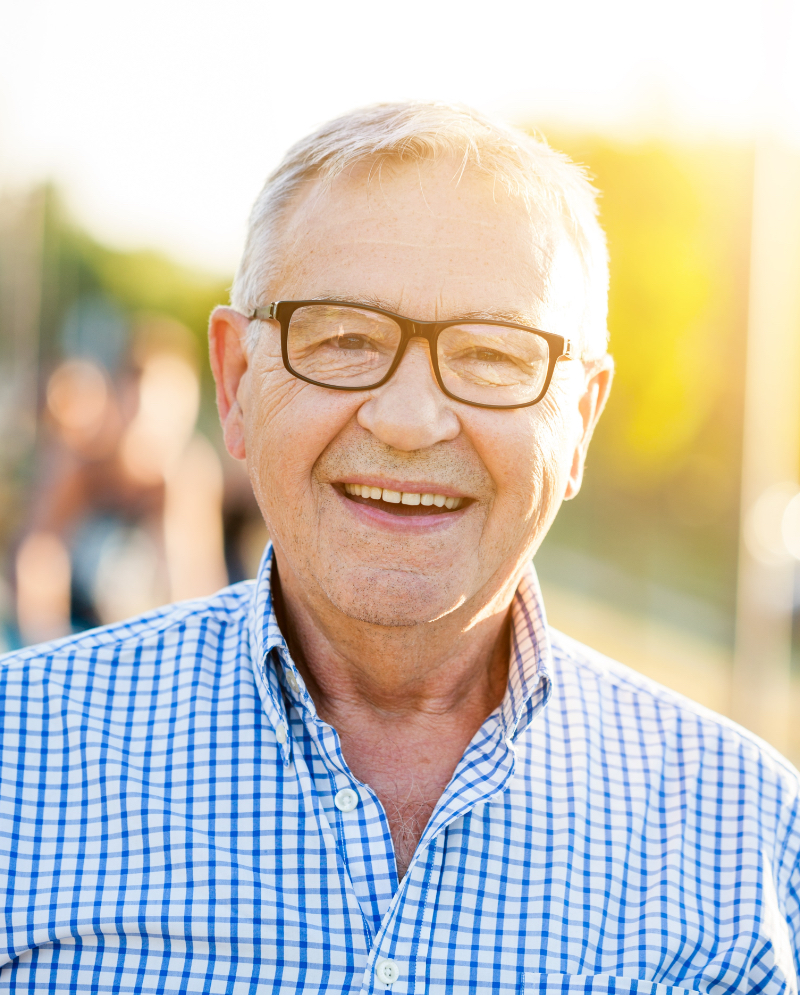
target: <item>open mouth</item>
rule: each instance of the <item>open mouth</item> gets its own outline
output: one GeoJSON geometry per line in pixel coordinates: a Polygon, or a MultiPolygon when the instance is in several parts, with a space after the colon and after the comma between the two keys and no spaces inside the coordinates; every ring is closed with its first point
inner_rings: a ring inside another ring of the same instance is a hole
{"type": "Polygon", "coordinates": [[[360,504],[369,505],[388,513],[400,516],[426,516],[448,514],[463,508],[470,503],[470,499],[462,497],[452,497],[436,493],[399,491],[353,483],[344,483],[337,487],[348,499],[360,504]]]}

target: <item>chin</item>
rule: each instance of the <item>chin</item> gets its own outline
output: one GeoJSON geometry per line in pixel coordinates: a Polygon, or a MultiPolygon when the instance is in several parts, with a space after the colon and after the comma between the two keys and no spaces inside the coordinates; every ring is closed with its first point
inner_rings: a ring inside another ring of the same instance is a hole
{"type": "Polygon", "coordinates": [[[388,627],[407,627],[432,622],[456,609],[466,600],[462,582],[458,591],[449,592],[447,584],[424,577],[417,573],[395,570],[357,569],[344,575],[338,573],[326,587],[326,594],[336,609],[346,616],[365,623],[388,627]]]}

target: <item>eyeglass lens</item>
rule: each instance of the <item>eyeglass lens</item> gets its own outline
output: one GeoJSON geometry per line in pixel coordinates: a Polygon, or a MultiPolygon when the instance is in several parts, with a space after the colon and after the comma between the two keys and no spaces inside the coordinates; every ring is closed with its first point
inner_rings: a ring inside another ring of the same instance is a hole
{"type": "MultiPolygon", "coordinates": [[[[451,395],[466,401],[497,405],[525,404],[535,399],[542,391],[547,375],[549,354],[547,340],[537,334],[506,325],[465,323],[444,328],[437,339],[437,358],[442,381],[451,395]]],[[[287,341],[289,363],[295,372],[319,383],[337,387],[368,388],[384,378],[394,360],[402,338],[401,328],[393,319],[375,312],[327,304],[314,304],[297,309],[290,320],[287,341]]]]}

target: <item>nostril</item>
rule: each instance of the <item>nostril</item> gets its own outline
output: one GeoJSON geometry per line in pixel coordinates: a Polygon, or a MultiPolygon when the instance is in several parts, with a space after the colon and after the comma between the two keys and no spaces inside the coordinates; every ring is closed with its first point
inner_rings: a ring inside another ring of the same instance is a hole
{"type": "Polygon", "coordinates": [[[426,405],[421,399],[414,403],[408,403],[408,397],[396,405],[388,398],[372,398],[359,409],[357,419],[360,425],[384,444],[401,451],[414,451],[428,448],[440,442],[453,440],[460,432],[460,424],[452,412],[433,405],[426,405]]]}

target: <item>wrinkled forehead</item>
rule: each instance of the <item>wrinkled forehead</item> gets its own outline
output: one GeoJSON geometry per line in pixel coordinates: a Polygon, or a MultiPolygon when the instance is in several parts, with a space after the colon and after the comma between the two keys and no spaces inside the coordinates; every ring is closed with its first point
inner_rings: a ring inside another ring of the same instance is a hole
{"type": "Polygon", "coordinates": [[[540,324],[546,311],[553,332],[554,315],[583,295],[580,260],[556,213],[507,193],[492,177],[469,168],[460,175],[457,161],[444,160],[434,164],[365,163],[328,183],[309,181],[285,215],[280,242],[276,286],[270,290],[284,299],[322,296],[371,298],[410,316],[428,320],[462,314],[503,313],[540,324]]]}

